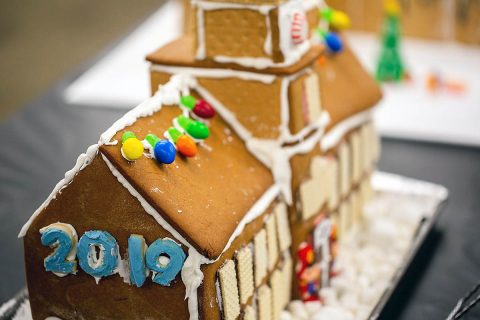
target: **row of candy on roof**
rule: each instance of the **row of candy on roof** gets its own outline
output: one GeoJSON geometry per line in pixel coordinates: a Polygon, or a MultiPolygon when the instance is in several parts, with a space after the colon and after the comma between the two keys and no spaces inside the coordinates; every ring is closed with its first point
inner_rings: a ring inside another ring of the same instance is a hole
{"type": "Polygon", "coordinates": [[[330,52],[335,53],[341,52],[343,48],[343,44],[338,34],[334,31],[330,31],[328,27],[330,27],[336,30],[341,31],[349,28],[350,24],[350,20],[348,16],[344,12],[327,7],[319,11],[321,21],[325,21],[328,25],[324,27],[321,23],[316,29],[316,33],[323,41],[326,47],[330,52]]]}
{"type": "Polygon", "coordinates": [[[129,131],[124,132],[122,136],[122,143],[121,152],[123,157],[129,161],[134,161],[143,156],[145,148],[150,151],[146,155],[157,160],[160,164],[170,164],[175,160],[177,152],[186,157],[194,157],[197,153],[197,148],[196,143],[200,142],[207,138],[210,134],[208,126],[202,120],[209,119],[215,116],[215,110],[204,100],[200,99],[198,100],[192,96],[188,95],[180,97],[180,107],[187,112],[177,117],[173,121],[174,125],[165,131],[163,135],[166,139],[161,139],[156,135],[152,133],[148,134],[142,142],[133,132],[129,131]],[[193,120],[189,117],[191,110],[193,120]]]}

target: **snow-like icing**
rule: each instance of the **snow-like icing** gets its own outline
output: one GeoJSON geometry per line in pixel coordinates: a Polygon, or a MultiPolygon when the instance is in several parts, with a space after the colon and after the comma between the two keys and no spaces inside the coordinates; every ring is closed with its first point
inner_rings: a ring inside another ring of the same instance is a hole
{"type": "Polygon", "coordinates": [[[373,115],[374,109],[368,109],[368,110],[358,113],[343,120],[337,124],[328,132],[324,136],[321,141],[321,147],[322,151],[327,151],[332,148],[336,146],[348,132],[355,128],[360,126],[365,123],[371,120],[373,115]]]}
{"type": "Polygon", "coordinates": [[[170,74],[183,74],[195,77],[223,79],[224,78],[238,78],[242,80],[249,81],[258,81],[266,84],[270,84],[274,82],[276,78],[276,75],[253,73],[255,72],[239,71],[230,69],[200,68],[179,67],[175,66],[176,67],[162,65],[152,64],[149,70],[163,72],[170,74]]]}
{"type": "Polygon", "coordinates": [[[373,309],[386,290],[393,285],[392,281],[398,276],[397,272],[409,255],[411,247],[417,240],[416,235],[423,219],[427,219],[433,214],[440,203],[446,199],[446,190],[441,186],[395,175],[376,172],[373,177],[373,186],[377,192],[375,197],[363,207],[363,221],[355,228],[351,229],[340,239],[338,253],[334,266],[337,276],[332,278],[329,286],[321,289],[320,294],[323,300],[323,304],[319,302],[302,302],[297,300],[290,302],[286,310],[282,312],[280,320],[315,320],[319,319],[340,320],[368,319],[373,309]]]}
{"type": "Polygon", "coordinates": [[[292,65],[299,61],[303,56],[311,47],[310,41],[306,41],[293,50],[291,50],[286,54],[284,53],[284,62],[274,62],[271,58],[255,57],[232,57],[220,55],[214,56],[213,60],[220,63],[235,63],[242,66],[247,67],[254,68],[259,70],[269,68],[278,68],[287,67],[292,65]]]}
{"type": "Polygon", "coordinates": [[[185,299],[188,299],[188,307],[190,318],[190,320],[195,320],[199,318],[198,309],[198,289],[203,281],[204,276],[200,268],[202,264],[209,263],[208,259],[199,254],[195,249],[189,249],[188,257],[185,261],[181,271],[181,277],[184,284],[186,288],[186,292],[185,299]]]}

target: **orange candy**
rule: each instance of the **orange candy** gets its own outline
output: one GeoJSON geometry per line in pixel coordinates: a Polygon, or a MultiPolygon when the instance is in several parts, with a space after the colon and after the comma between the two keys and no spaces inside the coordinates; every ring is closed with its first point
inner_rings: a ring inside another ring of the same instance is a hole
{"type": "Polygon", "coordinates": [[[179,137],[176,143],[177,149],[183,156],[188,157],[192,157],[196,155],[197,153],[197,147],[195,143],[190,137],[186,135],[181,135],[183,136],[179,137]]]}

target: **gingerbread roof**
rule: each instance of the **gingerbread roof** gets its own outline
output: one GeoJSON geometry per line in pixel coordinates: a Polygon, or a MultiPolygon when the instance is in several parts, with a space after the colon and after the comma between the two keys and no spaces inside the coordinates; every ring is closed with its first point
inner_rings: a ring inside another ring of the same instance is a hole
{"type": "Polygon", "coordinates": [[[193,48],[194,42],[192,37],[184,36],[164,46],[147,56],[147,60],[155,65],[159,65],[192,68],[219,69],[225,69],[280,76],[286,76],[291,75],[305,68],[314,66],[318,70],[320,85],[322,107],[330,114],[330,121],[327,131],[343,120],[361,112],[369,109],[376,105],[382,96],[380,87],[373,77],[365,70],[346,43],[346,39],[342,38],[345,45],[343,51],[335,54],[327,53],[323,45],[314,45],[303,58],[293,65],[282,67],[272,67],[261,69],[242,66],[234,63],[220,63],[210,60],[196,60],[193,48]],[[324,63],[316,64],[316,60],[323,55],[325,59],[324,63]]]}
{"type": "MultiPolygon", "coordinates": [[[[210,136],[199,147],[197,156],[190,158],[185,158],[178,155],[174,163],[163,166],[152,158],[142,157],[134,162],[126,161],[121,154],[121,145],[101,145],[100,150],[125,178],[141,195],[147,202],[159,212],[166,221],[203,255],[210,259],[215,259],[221,254],[241,220],[249,210],[274,183],[270,171],[259,162],[246,148],[243,142],[218,115],[209,122],[210,136]]],[[[133,124],[116,133],[111,140],[121,141],[122,132],[133,131],[141,140],[149,133],[155,133],[159,136],[172,125],[172,120],[183,112],[178,106],[163,106],[161,110],[151,116],[140,118],[133,124]]]]}
{"type": "Polygon", "coordinates": [[[265,74],[284,75],[289,75],[297,72],[308,66],[323,53],[325,49],[323,45],[312,45],[311,49],[297,62],[291,65],[278,67],[269,67],[261,69],[248,67],[233,63],[221,63],[206,59],[204,60],[197,60],[195,57],[195,47],[194,38],[190,35],[185,35],[160,48],[147,56],[146,59],[151,63],[160,65],[185,67],[204,68],[227,69],[265,74]]]}
{"type": "Polygon", "coordinates": [[[330,116],[330,122],[327,131],[343,120],[358,113],[371,108],[377,104],[382,96],[381,90],[378,84],[372,76],[365,70],[349,47],[346,44],[344,50],[337,54],[330,54],[326,56],[326,62],[318,67],[322,105],[330,116]]]}

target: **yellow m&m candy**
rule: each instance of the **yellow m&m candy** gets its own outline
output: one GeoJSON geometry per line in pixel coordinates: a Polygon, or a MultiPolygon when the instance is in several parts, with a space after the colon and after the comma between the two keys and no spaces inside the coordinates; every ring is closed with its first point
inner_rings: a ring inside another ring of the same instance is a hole
{"type": "Polygon", "coordinates": [[[123,157],[130,161],[133,161],[138,159],[143,155],[144,147],[141,141],[136,138],[134,134],[130,132],[127,132],[123,135],[122,140],[123,140],[121,149],[123,157]]]}
{"type": "Polygon", "coordinates": [[[330,22],[333,27],[338,30],[342,30],[346,29],[350,27],[350,20],[347,14],[343,13],[345,12],[335,10],[332,15],[331,22],[330,22]]]}

